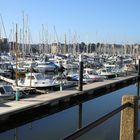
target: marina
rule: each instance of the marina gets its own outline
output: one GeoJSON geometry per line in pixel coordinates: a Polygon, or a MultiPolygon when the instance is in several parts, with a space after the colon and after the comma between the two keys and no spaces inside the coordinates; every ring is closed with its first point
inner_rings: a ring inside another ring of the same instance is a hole
{"type": "MultiPolygon", "coordinates": [[[[99,98],[95,98],[86,102],[81,102],[82,106],[78,102],[73,106],[67,107],[67,105],[59,107],[59,109],[56,109],[56,108],[52,111],[50,111],[48,106],[45,106],[34,111],[35,112],[30,111],[22,114],[15,118],[13,117],[5,122],[2,126],[1,128],[0,139],[4,140],[5,139],[16,139],[20,140],[23,139],[30,140],[31,138],[36,140],[39,139],[45,140],[47,136],[47,139],[53,139],[51,140],[61,139],[94,120],[95,120],[100,116],[104,115],[106,112],[110,111],[114,108],[119,106],[121,101],[121,97],[124,95],[128,94],[137,95],[137,90],[135,85],[131,85],[124,88],[120,89],[116,91],[110,91],[110,94],[107,94],[99,98]],[[51,133],[52,129],[55,134],[51,133]],[[81,111],[82,108],[82,113],[81,111]],[[37,130],[39,129],[40,131],[37,130]],[[5,131],[2,130],[7,130],[5,131]]],[[[93,138],[98,139],[109,139],[118,140],[119,138],[119,123],[120,115],[118,114],[107,122],[95,129],[88,133],[82,137],[79,138],[83,140],[86,139],[92,140],[93,138]],[[98,135],[102,133],[102,135],[98,135]]]]}
{"type": "Polygon", "coordinates": [[[2,124],[7,121],[6,120],[17,116],[21,114],[24,114],[24,112],[31,111],[36,110],[34,109],[40,108],[47,105],[47,106],[51,108],[54,107],[59,107],[65,104],[71,104],[72,101],[75,105],[79,99],[79,102],[81,99],[86,100],[90,100],[93,98],[101,96],[106,94],[107,93],[113,91],[111,90],[116,90],[135,83],[138,81],[138,77],[136,76],[128,76],[126,77],[121,77],[111,80],[107,80],[103,82],[98,82],[86,85],[83,86],[83,91],[78,91],[78,89],[74,88],[68,89],[61,91],[56,91],[51,93],[38,95],[29,97],[27,98],[19,99],[19,101],[12,101],[5,103],[1,103],[0,106],[0,123],[2,123],[2,124]]]}
{"type": "Polygon", "coordinates": [[[28,1],[13,1],[3,0],[0,5],[1,12],[0,15],[0,140],[139,140],[140,138],[140,83],[140,67],[139,18],[138,12],[140,3],[138,0],[129,2],[119,0],[115,1],[86,1],[74,0],[68,1],[62,0],[61,2],[56,0],[52,1],[42,0],[38,2],[28,1]]]}

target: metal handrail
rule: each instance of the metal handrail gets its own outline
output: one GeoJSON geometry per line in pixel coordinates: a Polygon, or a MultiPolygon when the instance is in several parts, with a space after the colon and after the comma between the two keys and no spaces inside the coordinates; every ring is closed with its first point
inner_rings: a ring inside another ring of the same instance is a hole
{"type": "Polygon", "coordinates": [[[131,107],[132,105],[132,104],[128,102],[129,103],[126,103],[122,105],[114,110],[108,113],[95,121],[80,129],[68,136],[67,136],[61,140],[73,140],[81,136],[90,130],[101,124],[113,116],[118,113],[122,110],[128,107],[131,107]]]}

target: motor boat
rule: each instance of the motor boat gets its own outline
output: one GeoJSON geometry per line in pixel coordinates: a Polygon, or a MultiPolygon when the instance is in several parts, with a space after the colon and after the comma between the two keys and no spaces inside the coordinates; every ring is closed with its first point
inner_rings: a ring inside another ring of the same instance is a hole
{"type": "Polygon", "coordinates": [[[6,99],[4,100],[14,99],[15,98],[15,94],[14,93],[11,85],[0,85],[0,99],[6,99]]]}
{"type": "Polygon", "coordinates": [[[18,86],[25,87],[40,88],[38,89],[43,88],[47,88],[59,85],[55,82],[54,81],[52,78],[45,78],[43,74],[41,73],[28,73],[24,76],[26,77],[23,79],[18,80],[18,86]]]}

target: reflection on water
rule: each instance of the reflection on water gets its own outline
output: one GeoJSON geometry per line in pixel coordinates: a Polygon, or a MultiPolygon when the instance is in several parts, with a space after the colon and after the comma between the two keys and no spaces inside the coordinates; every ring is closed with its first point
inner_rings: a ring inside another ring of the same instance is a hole
{"type": "Polygon", "coordinates": [[[78,129],[82,128],[82,105],[81,102],[78,106],[79,111],[78,114],[78,129]]]}
{"type": "MultiPolygon", "coordinates": [[[[74,132],[81,127],[86,125],[102,116],[116,108],[121,105],[121,97],[124,95],[129,94],[136,95],[137,91],[136,86],[132,85],[130,86],[119,90],[103,96],[86,102],[70,108],[60,112],[35,121],[11,130],[5,131],[7,132],[0,133],[0,140],[58,140],[74,132]]],[[[119,113],[104,123],[100,125],[96,128],[90,131],[86,134],[77,139],[81,140],[118,140],[119,138],[120,117],[120,113],[119,113]]]]}
{"type": "Polygon", "coordinates": [[[14,140],[19,140],[18,135],[18,128],[15,128],[14,133],[14,140]]]}

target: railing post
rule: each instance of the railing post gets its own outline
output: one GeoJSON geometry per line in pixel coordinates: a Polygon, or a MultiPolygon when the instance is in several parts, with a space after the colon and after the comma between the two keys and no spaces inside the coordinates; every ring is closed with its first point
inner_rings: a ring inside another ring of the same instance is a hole
{"type": "Polygon", "coordinates": [[[127,108],[121,111],[121,117],[120,132],[120,140],[137,140],[137,136],[138,120],[138,99],[137,101],[136,96],[128,95],[126,95],[122,97],[122,104],[128,103],[128,102],[132,104],[132,106],[131,107],[127,107],[127,108]]]}

